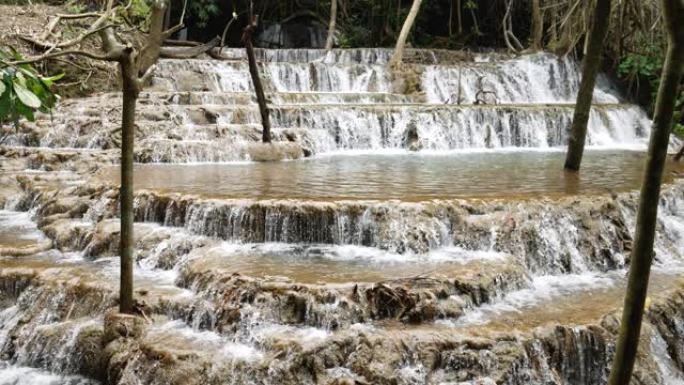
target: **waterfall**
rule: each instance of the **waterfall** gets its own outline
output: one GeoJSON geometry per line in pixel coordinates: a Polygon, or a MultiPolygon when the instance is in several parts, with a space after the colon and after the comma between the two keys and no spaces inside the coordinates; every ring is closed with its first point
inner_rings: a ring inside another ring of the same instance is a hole
{"type": "MultiPolygon", "coordinates": [[[[126,329],[119,339],[104,330],[118,301],[119,257],[118,159],[120,138],[120,94],[110,92],[64,102],[54,115],[23,123],[0,150],[2,173],[0,224],[0,384],[28,385],[165,384],[171,383],[321,385],[349,384],[604,385],[612,357],[636,217],[643,152],[651,123],[641,108],[625,100],[605,76],[599,76],[589,120],[587,166],[575,177],[562,174],[561,167],[581,72],[576,59],[544,53],[512,55],[506,53],[408,49],[401,74],[387,68],[392,49],[256,49],[270,107],[274,144],[299,148],[309,159],[280,162],[252,162],[251,151],[261,139],[260,117],[242,49],[223,49],[221,59],[161,59],[149,88],[140,94],[137,111],[136,162],[135,199],[135,305],[145,320],[146,333],[126,329]]],[[[636,371],[640,384],[667,385],[682,382],[684,234],[684,186],[678,166],[669,164],[660,202],[655,257],[645,329],[649,337],[636,371]]]]}
{"type": "MultiPolygon", "coordinates": [[[[575,60],[546,53],[512,56],[496,53],[467,54],[456,59],[450,58],[449,51],[411,51],[409,68],[415,90],[408,94],[394,93],[396,77],[386,66],[391,50],[377,49],[345,50],[257,50],[270,106],[275,141],[295,141],[310,155],[350,150],[405,149],[410,147],[424,150],[533,149],[562,148],[566,143],[580,77],[579,66],[575,60]],[[419,142],[407,142],[408,131],[414,128],[419,142]]],[[[224,50],[225,60],[161,60],[149,90],[141,96],[138,117],[140,136],[135,158],[141,162],[217,162],[249,159],[249,145],[260,138],[260,119],[242,50],[224,50]]],[[[26,126],[6,141],[14,145],[62,148],[114,148],[118,146],[119,109],[120,97],[116,94],[103,94],[72,102],[56,112],[48,125],[41,121],[26,126]]],[[[651,122],[640,107],[625,102],[607,79],[601,75],[597,84],[589,125],[588,146],[607,148],[644,148],[651,122]]]]}

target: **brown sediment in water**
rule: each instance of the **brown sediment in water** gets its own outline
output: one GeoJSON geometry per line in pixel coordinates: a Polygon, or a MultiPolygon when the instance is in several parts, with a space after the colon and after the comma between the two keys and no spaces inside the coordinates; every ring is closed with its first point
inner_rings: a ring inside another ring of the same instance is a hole
{"type": "MultiPolygon", "coordinates": [[[[646,154],[638,152],[591,152],[587,154],[583,170],[577,174],[562,171],[562,153],[465,154],[446,157],[438,156],[385,155],[333,156],[293,162],[274,163],[171,165],[137,165],[136,176],[136,188],[163,193],[177,193],[209,199],[302,200],[327,202],[348,200],[421,202],[439,199],[497,199],[526,200],[544,198],[554,199],[577,195],[596,195],[638,190],[646,154]]],[[[98,174],[95,180],[116,184],[118,178],[118,167],[108,167],[98,174]]],[[[684,164],[669,162],[664,182],[669,183],[684,172],[684,164]]]]}

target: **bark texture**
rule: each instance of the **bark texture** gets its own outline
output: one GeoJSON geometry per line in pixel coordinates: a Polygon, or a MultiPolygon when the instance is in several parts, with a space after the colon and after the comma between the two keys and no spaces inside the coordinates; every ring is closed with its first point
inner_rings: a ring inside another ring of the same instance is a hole
{"type": "Polygon", "coordinates": [[[628,385],[631,378],[638,346],[652,260],[654,252],[653,248],[657,221],[657,212],[663,172],[666,159],[678,87],[684,67],[684,0],[661,0],[669,38],[668,50],[659,88],[652,131],[649,144],[647,163],[641,190],[627,289],[625,297],[620,332],[608,385],[628,385]]]}
{"type": "Polygon", "coordinates": [[[536,51],[543,49],[543,21],[541,8],[540,4],[541,0],[532,0],[532,34],[531,38],[532,42],[532,49],[536,51]]]}
{"type": "Polygon", "coordinates": [[[589,43],[587,53],[583,61],[581,84],[578,94],[570,133],[565,165],[566,170],[576,171],[580,169],[584,149],[594,87],[602,59],[602,48],[607,35],[611,8],[611,0],[597,0],[591,28],[589,34],[589,43]]]}
{"type": "Polygon", "coordinates": [[[407,16],[400,32],[400,34],[397,40],[394,52],[389,64],[391,68],[396,68],[400,66],[403,60],[403,57],[406,41],[415,21],[421,5],[422,0],[414,0],[408,15],[407,16]]]}
{"type": "Polygon", "coordinates": [[[334,34],[336,29],[337,11],[337,0],[331,0],[330,20],[329,22],[328,33],[326,41],[325,50],[327,51],[333,49],[334,39],[334,34]]]}
{"type": "Polygon", "coordinates": [[[123,80],[122,138],[121,143],[121,172],[120,205],[121,210],[120,221],[120,260],[121,265],[120,280],[120,313],[132,313],[134,308],[133,289],[134,285],[133,280],[134,236],[133,230],[134,214],[134,191],[133,180],[134,168],[135,109],[139,92],[137,84],[137,76],[135,66],[130,58],[120,63],[120,67],[123,80]]]}
{"type": "Polygon", "coordinates": [[[243,43],[245,46],[249,65],[249,69],[256,95],[262,121],[262,140],[265,144],[271,142],[270,124],[269,113],[263,88],[255,56],[252,41],[252,35],[257,26],[258,16],[254,16],[251,22],[244,30],[242,38],[243,43]]]}

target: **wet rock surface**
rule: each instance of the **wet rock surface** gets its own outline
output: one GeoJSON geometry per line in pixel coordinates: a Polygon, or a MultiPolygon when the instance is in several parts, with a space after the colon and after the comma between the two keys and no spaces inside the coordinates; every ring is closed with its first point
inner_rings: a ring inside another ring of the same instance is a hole
{"type": "MultiPolygon", "coordinates": [[[[95,177],[100,170],[117,163],[116,105],[108,94],[69,103],[52,126],[44,121],[22,127],[11,143],[0,147],[0,230],[0,379],[21,372],[55,376],[66,384],[359,384],[540,384],[604,384],[613,352],[638,196],[634,191],[535,199],[437,199],[423,202],[272,199],[214,199],[188,194],[141,191],[136,192],[136,318],[112,314],[118,303],[118,188],[95,177]]],[[[138,161],[167,161],[244,159],[260,136],[259,126],[224,121],[225,116],[249,116],[251,107],[228,109],[232,105],[252,104],[249,82],[237,75],[244,63],[201,61],[186,63],[168,61],[155,83],[155,90],[141,99],[138,161]],[[191,73],[175,83],[164,76],[180,66],[191,73]]],[[[295,72],[308,81],[286,86],[299,92],[272,92],[276,120],[291,122],[274,131],[274,142],[312,152],[351,147],[334,138],[335,146],[323,147],[328,134],[343,138],[343,127],[321,123],[326,133],[316,132],[314,121],[301,118],[308,107],[281,106],[322,101],[358,103],[361,96],[329,95],[322,91],[343,88],[368,90],[362,102],[404,105],[382,119],[386,147],[428,146],[425,119],[409,130],[396,117],[420,109],[426,116],[448,119],[471,112],[451,107],[406,107],[446,89],[425,86],[426,95],[382,94],[390,79],[381,66],[385,51],[333,51],[317,63],[308,63],[314,51],[259,51],[268,68],[272,90],[284,91],[282,80],[295,72]],[[342,83],[337,61],[357,82],[342,83]]],[[[672,384],[682,379],[684,326],[682,269],[684,229],[684,183],[676,178],[663,188],[656,246],[656,260],[635,382],[648,385],[672,384]]],[[[501,63],[482,64],[475,55],[456,58],[472,73],[487,71],[510,90],[501,93],[528,103],[544,97],[516,88],[499,71],[501,63]]],[[[443,52],[415,52],[409,55],[420,68],[420,81],[427,86],[439,70],[447,83],[453,81],[454,68],[432,66],[454,58],[443,52]]],[[[538,57],[525,64],[565,71],[560,76],[572,80],[571,64],[538,57]]],[[[529,110],[521,106],[478,110],[478,125],[505,110],[529,110]]],[[[627,117],[633,124],[619,132],[630,140],[643,137],[640,120],[627,117]]],[[[375,108],[362,105],[339,120],[348,121],[375,108]]],[[[573,91],[553,87],[557,103],[573,91]]],[[[601,89],[602,102],[612,102],[610,90],[601,89]]],[[[510,144],[525,145],[519,130],[510,144]]],[[[512,72],[522,71],[520,63],[508,62],[512,72]]],[[[631,108],[617,106],[619,117],[631,108]]]]}

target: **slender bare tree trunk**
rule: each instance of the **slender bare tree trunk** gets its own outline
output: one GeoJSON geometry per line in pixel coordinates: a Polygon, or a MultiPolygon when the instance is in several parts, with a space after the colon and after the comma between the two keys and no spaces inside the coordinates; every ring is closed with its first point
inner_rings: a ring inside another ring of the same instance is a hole
{"type": "Polygon", "coordinates": [[[684,70],[684,3],[684,0],[662,0],[662,7],[669,37],[668,49],[657,97],[653,127],[649,144],[647,163],[642,185],[633,248],[631,254],[629,278],[626,292],[619,336],[608,385],[628,385],[632,375],[638,345],[651,265],[654,252],[653,248],[657,219],[657,212],[662,178],[671,131],[678,86],[684,70]]]}
{"type": "Polygon", "coordinates": [[[262,140],[265,144],[271,142],[270,124],[269,113],[263,88],[254,52],[252,41],[252,35],[257,26],[258,14],[252,18],[251,22],[244,30],[242,39],[245,46],[248,59],[249,69],[256,95],[262,121],[262,140]]]}
{"type": "Polygon", "coordinates": [[[684,155],[684,145],[682,145],[682,146],[675,156],[674,155],[674,160],[676,161],[680,161],[684,155]]]}
{"type": "Polygon", "coordinates": [[[454,1],[456,0],[452,0],[450,3],[449,13],[448,24],[448,34],[449,38],[451,38],[453,34],[453,21],[454,5],[454,1]]]}
{"type": "Polygon", "coordinates": [[[602,49],[608,30],[611,5],[611,0],[597,0],[592,23],[589,33],[589,47],[583,62],[581,82],[574,111],[565,164],[565,170],[578,171],[580,168],[586,139],[587,127],[590,113],[594,87],[602,59],[602,49]]]}
{"type": "Polygon", "coordinates": [[[401,65],[403,58],[404,50],[407,38],[418,14],[422,0],[414,0],[411,8],[406,18],[396,43],[394,53],[389,63],[391,67],[395,68],[401,65]]]}
{"type": "Polygon", "coordinates": [[[134,188],[133,184],[134,164],[135,111],[138,96],[137,73],[133,60],[129,52],[129,56],[120,62],[120,67],[123,83],[122,133],[121,146],[121,176],[120,199],[120,262],[121,266],[120,285],[120,313],[134,313],[133,284],[134,232],[133,228],[134,218],[134,188]]]}
{"type": "Polygon", "coordinates": [[[336,27],[337,11],[337,0],[331,0],[330,21],[329,20],[328,34],[326,42],[325,49],[327,52],[333,48],[334,39],[334,35],[336,27]]]}
{"type": "Polygon", "coordinates": [[[532,0],[532,50],[538,51],[542,49],[543,37],[543,21],[540,3],[541,0],[532,0]]]}
{"type": "Polygon", "coordinates": [[[456,0],[457,21],[457,31],[460,36],[463,32],[462,11],[461,6],[461,0],[456,0]]]}

